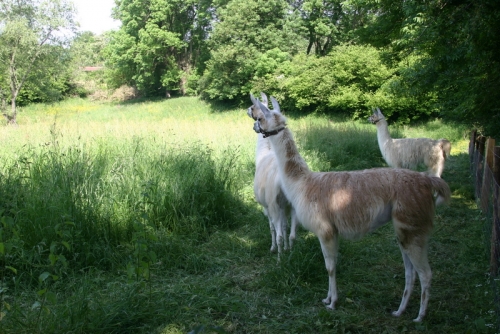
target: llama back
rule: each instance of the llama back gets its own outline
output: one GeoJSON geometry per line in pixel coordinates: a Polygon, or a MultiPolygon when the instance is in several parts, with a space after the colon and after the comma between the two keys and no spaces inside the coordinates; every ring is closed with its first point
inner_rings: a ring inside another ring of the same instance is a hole
{"type": "Polygon", "coordinates": [[[424,164],[430,154],[434,149],[434,141],[426,138],[402,138],[398,139],[394,139],[385,145],[383,155],[386,161],[391,167],[412,169],[416,169],[420,164],[424,164]]]}
{"type": "Polygon", "coordinates": [[[365,234],[374,230],[391,220],[391,216],[397,208],[419,212],[427,225],[432,226],[433,206],[434,200],[433,195],[434,191],[441,197],[440,203],[449,200],[450,192],[446,182],[438,178],[428,176],[424,174],[406,169],[375,168],[361,171],[318,173],[311,173],[302,187],[302,195],[296,205],[305,209],[297,213],[301,222],[313,221],[310,217],[317,216],[319,211],[323,221],[329,221],[331,225],[313,226],[304,225],[305,228],[316,234],[328,233],[325,228],[332,228],[336,231],[346,239],[357,239],[365,234]]]}
{"type": "Polygon", "coordinates": [[[441,157],[445,159],[449,156],[451,149],[451,143],[445,139],[435,140],[427,138],[401,138],[399,139],[394,139],[386,144],[382,153],[384,158],[389,166],[398,168],[417,169],[420,165],[424,165],[428,167],[432,167],[445,162],[441,157]]]}

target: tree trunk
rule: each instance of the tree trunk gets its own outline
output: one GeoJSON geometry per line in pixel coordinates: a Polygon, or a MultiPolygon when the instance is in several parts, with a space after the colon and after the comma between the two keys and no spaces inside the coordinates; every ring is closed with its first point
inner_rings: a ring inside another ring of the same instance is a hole
{"type": "Polygon", "coordinates": [[[17,113],[16,102],[17,94],[11,98],[11,110],[12,114],[10,115],[11,116],[7,115],[8,123],[9,124],[17,125],[17,113]]]}

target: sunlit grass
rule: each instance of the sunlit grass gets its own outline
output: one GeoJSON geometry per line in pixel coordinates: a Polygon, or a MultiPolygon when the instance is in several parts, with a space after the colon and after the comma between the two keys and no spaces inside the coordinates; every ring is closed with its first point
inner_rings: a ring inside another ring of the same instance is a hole
{"type": "MultiPolygon", "coordinates": [[[[0,256],[0,277],[2,304],[0,310],[0,333],[186,333],[192,331],[250,333],[493,333],[497,323],[487,274],[489,264],[482,217],[476,207],[469,173],[467,129],[435,121],[417,126],[390,129],[399,136],[414,137],[450,138],[453,148],[443,176],[453,191],[451,205],[438,208],[430,248],[430,260],[434,275],[428,314],[422,325],[411,322],[418,312],[418,286],[405,314],[399,319],[389,315],[398,306],[404,286],[404,268],[390,223],[358,242],[341,241],[338,271],[339,302],[335,311],[327,311],[320,301],[326,296],[327,276],[319,243],[314,235],[300,228],[293,250],[284,254],[280,263],[271,252],[269,226],[254,198],[252,186],[256,136],[252,128],[253,122],[243,109],[223,110],[194,98],[173,99],[120,104],[91,102],[77,98],[54,105],[36,105],[21,109],[18,127],[0,127],[0,214],[5,254],[0,256]],[[52,274],[42,281],[39,276],[45,272],[52,274]]],[[[350,170],[386,166],[378,149],[375,126],[365,121],[352,121],[317,115],[302,117],[289,116],[289,123],[301,153],[313,170],[350,170]]]]}

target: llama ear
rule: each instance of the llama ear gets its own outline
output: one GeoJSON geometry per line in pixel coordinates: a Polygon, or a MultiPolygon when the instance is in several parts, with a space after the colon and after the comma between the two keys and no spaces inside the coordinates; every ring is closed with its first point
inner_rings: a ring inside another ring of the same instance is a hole
{"type": "Polygon", "coordinates": [[[252,102],[253,105],[256,105],[258,100],[254,97],[252,93],[250,93],[250,98],[252,102]]]}
{"type": "Polygon", "coordinates": [[[377,106],[377,111],[380,116],[384,117],[379,108],[377,106]]]}
{"type": "Polygon", "coordinates": [[[267,118],[270,114],[270,112],[267,106],[266,106],[261,102],[258,100],[256,100],[256,104],[255,105],[263,112],[265,117],[267,118]]]}
{"type": "Polygon", "coordinates": [[[277,100],[272,96],[271,95],[271,100],[274,112],[275,111],[281,113],[279,104],[277,100]]]}
{"type": "Polygon", "coordinates": [[[261,91],[262,103],[267,106],[268,106],[268,99],[266,94],[262,92],[261,91]]]}

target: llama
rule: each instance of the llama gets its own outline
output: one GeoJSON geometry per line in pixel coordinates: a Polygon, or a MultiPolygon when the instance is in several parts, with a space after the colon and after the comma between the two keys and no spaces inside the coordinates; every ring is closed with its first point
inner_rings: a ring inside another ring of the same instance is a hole
{"type": "Polygon", "coordinates": [[[435,206],[450,199],[450,189],[443,179],[406,169],[380,168],[356,171],[336,172],[312,172],[299,153],[291,131],[286,127],[286,118],[281,114],[278,102],[272,97],[273,111],[251,96],[252,102],[259,107],[260,112],[252,129],[268,137],[277,159],[282,188],[295,210],[297,218],[306,229],[314,233],[319,239],[329,278],[328,295],[323,301],[329,309],[334,309],[337,298],[336,275],[336,263],[339,236],[349,239],[359,238],[392,220],[405,268],[405,287],[399,308],[391,314],[399,317],[405,310],[409,300],[417,273],[421,284],[421,297],[419,313],[413,321],[420,322],[425,315],[429,299],[430,284],[432,275],[428,260],[427,247],[430,233],[432,229],[435,206]]]}
{"type": "Polygon", "coordinates": [[[377,126],[377,133],[378,143],[383,157],[389,166],[397,168],[402,168],[415,169],[420,165],[425,165],[428,169],[429,174],[435,176],[440,177],[444,169],[446,158],[450,155],[451,147],[451,143],[446,139],[435,140],[427,138],[412,138],[392,139],[389,132],[387,123],[379,108],[377,108],[368,120],[377,126]]]}
{"type": "MultiPolygon", "coordinates": [[[[254,179],[254,192],[256,200],[263,208],[264,214],[268,217],[272,241],[271,252],[275,252],[278,248],[278,258],[279,260],[284,245],[285,250],[292,247],[296,236],[296,230],[297,222],[295,218],[295,212],[286,198],[281,188],[281,184],[278,173],[278,167],[274,153],[272,150],[268,139],[259,134],[258,136],[256,150],[256,167],[254,179]],[[290,210],[291,216],[291,228],[288,241],[287,237],[287,211],[290,210]]],[[[254,119],[257,112],[255,104],[247,109],[248,116],[254,119]]],[[[263,103],[267,106],[268,102],[267,97],[264,93],[261,93],[263,103]]]]}

